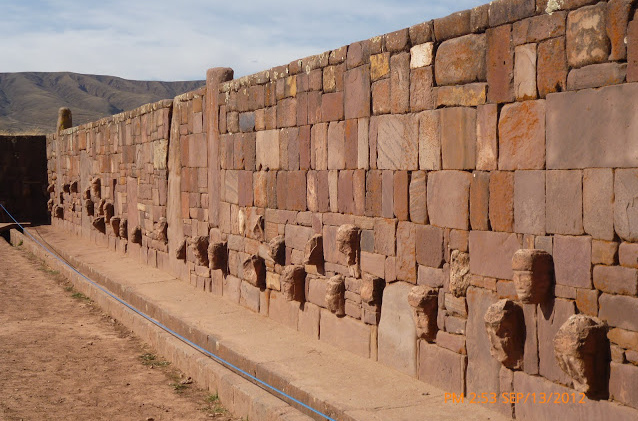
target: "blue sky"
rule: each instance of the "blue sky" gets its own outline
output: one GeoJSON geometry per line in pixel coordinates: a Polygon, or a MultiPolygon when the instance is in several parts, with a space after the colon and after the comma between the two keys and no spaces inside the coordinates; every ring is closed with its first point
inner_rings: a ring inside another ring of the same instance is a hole
{"type": "Polygon", "coordinates": [[[43,71],[70,71],[80,73],[104,74],[139,80],[184,80],[203,79],[207,68],[221,66],[234,68],[236,78],[365,39],[483,4],[488,0],[377,0],[269,1],[240,0],[232,1],[202,0],[83,0],[0,0],[0,72],[43,71]]]}

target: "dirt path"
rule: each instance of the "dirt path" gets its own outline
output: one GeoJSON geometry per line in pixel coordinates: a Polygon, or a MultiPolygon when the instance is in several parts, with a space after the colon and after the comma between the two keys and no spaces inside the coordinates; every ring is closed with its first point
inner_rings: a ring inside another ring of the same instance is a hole
{"type": "Polygon", "coordinates": [[[240,421],[226,412],[218,403],[216,397],[198,388],[119,323],[107,316],[85,296],[73,291],[71,284],[58,274],[43,266],[23,249],[11,247],[0,237],[0,420],[188,420],[240,421]]]}

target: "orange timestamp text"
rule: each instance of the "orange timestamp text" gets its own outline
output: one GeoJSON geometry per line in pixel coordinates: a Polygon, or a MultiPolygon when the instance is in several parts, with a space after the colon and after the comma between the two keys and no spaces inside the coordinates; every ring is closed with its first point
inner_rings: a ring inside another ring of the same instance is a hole
{"type": "Polygon", "coordinates": [[[580,404],[585,404],[585,394],[576,392],[570,393],[551,392],[547,393],[541,392],[529,392],[525,393],[505,392],[500,394],[493,393],[470,393],[468,394],[444,393],[444,403],[470,403],[487,404],[498,403],[513,404],[522,403],[545,404],[567,404],[571,403],[580,404]]]}

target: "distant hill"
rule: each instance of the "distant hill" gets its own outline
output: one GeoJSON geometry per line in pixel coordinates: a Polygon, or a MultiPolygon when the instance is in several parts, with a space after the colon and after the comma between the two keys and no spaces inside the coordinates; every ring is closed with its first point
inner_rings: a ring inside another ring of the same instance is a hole
{"type": "Polygon", "coordinates": [[[182,93],[194,90],[204,85],[205,81],[160,82],[156,81],[133,81],[111,76],[89,75],[66,72],[47,73],[43,72],[26,72],[24,73],[0,73],[0,134],[43,134],[53,132],[56,126],[58,109],[62,107],[71,107],[74,126],[97,120],[107,116],[136,108],[144,104],[174,97],[182,93]]]}

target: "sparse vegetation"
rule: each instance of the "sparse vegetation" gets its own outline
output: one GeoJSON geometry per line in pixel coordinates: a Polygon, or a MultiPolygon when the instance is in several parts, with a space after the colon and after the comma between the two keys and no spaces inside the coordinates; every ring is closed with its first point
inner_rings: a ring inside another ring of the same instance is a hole
{"type": "Polygon", "coordinates": [[[170,362],[159,358],[155,354],[151,353],[144,353],[139,357],[142,362],[143,365],[153,367],[164,367],[170,365],[170,362]]]}

